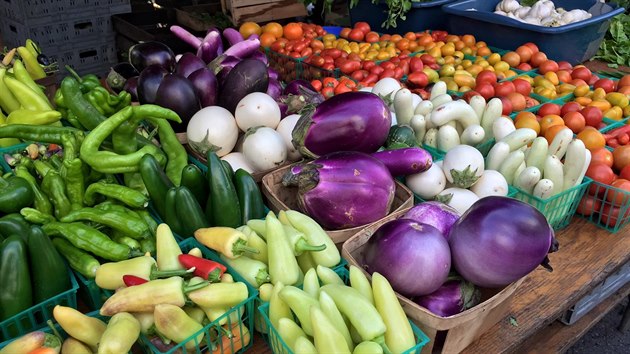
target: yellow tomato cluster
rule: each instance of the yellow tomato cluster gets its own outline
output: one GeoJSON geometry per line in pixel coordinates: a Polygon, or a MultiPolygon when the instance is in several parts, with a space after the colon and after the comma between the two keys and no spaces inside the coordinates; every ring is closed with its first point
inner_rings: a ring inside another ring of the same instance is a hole
{"type": "Polygon", "coordinates": [[[593,106],[599,108],[603,113],[604,117],[614,120],[620,120],[624,117],[630,116],[630,96],[619,92],[614,92],[606,93],[602,88],[598,88],[592,91],[587,85],[583,85],[576,88],[573,93],[575,97],[573,100],[583,106],[593,106]]]}
{"type": "Polygon", "coordinates": [[[349,41],[342,38],[337,38],[333,35],[326,35],[321,38],[324,44],[324,48],[336,48],[344,51],[349,54],[353,53],[358,54],[361,59],[368,60],[387,60],[398,55],[401,52],[396,47],[394,42],[385,41],[373,43],[357,42],[349,41]]]}
{"type": "Polygon", "coordinates": [[[449,90],[463,92],[474,89],[475,85],[475,79],[480,72],[484,70],[495,71],[499,80],[515,76],[517,75],[506,62],[502,61],[500,55],[495,53],[485,58],[479,55],[475,60],[465,59],[456,64],[449,63],[442,65],[439,71],[440,80],[445,81],[449,90]]]}
{"type": "Polygon", "coordinates": [[[541,76],[536,76],[533,81],[533,91],[534,93],[549,99],[554,99],[565,96],[574,92],[576,88],[574,85],[566,83],[561,83],[556,73],[554,72],[548,72],[541,76]]]}

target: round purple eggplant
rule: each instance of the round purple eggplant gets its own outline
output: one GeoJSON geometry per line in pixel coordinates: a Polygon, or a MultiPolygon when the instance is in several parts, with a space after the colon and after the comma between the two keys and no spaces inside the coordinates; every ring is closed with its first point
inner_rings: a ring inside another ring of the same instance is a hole
{"type": "Polygon", "coordinates": [[[193,84],[187,79],[181,76],[174,74],[169,74],[164,77],[156,94],[156,98],[155,103],[163,107],[171,109],[177,113],[181,119],[183,123],[171,123],[176,132],[185,132],[188,122],[193,115],[200,110],[199,102],[193,84]]]}
{"type": "Polygon", "coordinates": [[[449,279],[437,290],[430,294],[414,298],[413,301],[436,315],[443,317],[453,316],[475,306],[480,303],[481,295],[481,291],[471,283],[460,277],[453,279],[449,279]]]}
{"type": "Polygon", "coordinates": [[[171,73],[174,69],[176,61],[174,53],[166,44],[155,41],[147,41],[149,42],[144,42],[133,45],[129,50],[128,57],[130,62],[139,73],[147,67],[151,65],[157,65],[161,66],[171,73]]]}
{"type": "Polygon", "coordinates": [[[216,77],[210,69],[204,67],[192,73],[188,78],[191,82],[199,99],[199,102],[202,108],[217,105],[218,87],[218,82],[216,77]]]}
{"type": "Polygon", "coordinates": [[[428,201],[416,205],[406,212],[403,217],[407,218],[426,224],[433,226],[439,230],[447,240],[452,226],[460,217],[459,212],[447,204],[435,201],[428,201]]]}
{"type": "Polygon", "coordinates": [[[381,98],[374,94],[366,92],[349,92],[334,96],[320,104],[311,112],[302,115],[293,131],[292,136],[293,143],[302,155],[313,158],[337,151],[356,151],[370,153],[377,151],[386,141],[391,124],[391,114],[389,108],[381,98]]]}
{"type": "Polygon", "coordinates": [[[176,65],[175,73],[179,75],[187,78],[194,72],[198,70],[206,67],[206,65],[202,59],[198,57],[194,54],[187,52],[189,53],[184,53],[178,61],[176,65]]]}
{"type": "Polygon", "coordinates": [[[138,78],[137,91],[139,102],[143,104],[151,103],[155,103],[156,95],[164,76],[168,74],[168,71],[160,65],[151,65],[142,70],[138,78]]]}

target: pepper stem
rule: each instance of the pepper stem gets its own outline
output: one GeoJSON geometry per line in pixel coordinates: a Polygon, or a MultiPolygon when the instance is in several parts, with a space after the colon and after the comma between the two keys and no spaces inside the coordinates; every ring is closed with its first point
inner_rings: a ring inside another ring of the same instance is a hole
{"type": "Polygon", "coordinates": [[[233,244],[232,249],[232,253],[237,256],[246,253],[259,254],[259,250],[253,247],[249,246],[247,246],[247,240],[241,239],[239,239],[233,244]]]}
{"type": "Polygon", "coordinates": [[[188,269],[182,270],[173,270],[163,271],[157,270],[157,267],[153,266],[151,270],[150,276],[150,280],[152,280],[160,278],[166,278],[176,276],[181,276],[192,273],[196,270],[196,266],[188,269]]]}
{"type": "Polygon", "coordinates": [[[211,282],[212,283],[216,283],[221,281],[221,270],[218,268],[215,269],[208,273],[207,280],[211,282]]]}
{"type": "Polygon", "coordinates": [[[381,346],[383,350],[384,354],[392,354],[391,350],[390,350],[385,342],[384,336],[382,335],[371,340],[374,342],[375,342],[381,346]]]}
{"type": "Polygon", "coordinates": [[[209,285],[211,283],[207,281],[203,281],[193,285],[184,285],[183,288],[183,293],[186,294],[190,293],[190,292],[198,290],[203,288],[209,285]]]}
{"type": "Polygon", "coordinates": [[[69,65],[65,65],[66,70],[80,83],[83,81],[79,74],[70,66],[69,65]]]}
{"type": "Polygon", "coordinates": [[[61,339],[62,338],[60,334],[53,324],[52,320],[48,319],[46,323],[51,330],[53,334],[57,337],[61,339]]]}
{"type": "Polygon", "coordinates": [[[270,276],[268,272],[265,269],[261,268],[258,272],[255,278],[256,281],[259,288],[262,284],[266,283],[268,283],[272,280],[270,280],[270,276]]]}
{"type": "Polygon", "coordinates": [[[300,238],[298,242],[295,245],[295,250],[296,250],[298,254],[300,254],[307,251],[312,252],[321,251],[325,249],[327,245],[323,244],[316,246],[308,244],[306,240],[304,238],[300,238]]]}

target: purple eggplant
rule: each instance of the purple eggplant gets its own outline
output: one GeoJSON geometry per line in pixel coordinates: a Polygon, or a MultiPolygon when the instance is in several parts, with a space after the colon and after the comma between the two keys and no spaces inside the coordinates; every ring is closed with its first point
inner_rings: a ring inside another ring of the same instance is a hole
{"type": "Polygon", "coordinates": [[[147,67],[151,65],[159,65],[171,73],[174,69],[176,61],[173,51],[166,45],[160,42],[152,41],[148,42],[144,42],[133,45],[129,50],[128,57],[130,62],[138,72],[142,72],[147,67]]]}
{"type": "Polygon", "coordinates": [[[447,280],[451,265],[451,257],[448,243],[439,231],[432,226],[414,221],[415,220],[401,218],[390,221],[380,226],[369,239],[364,248],[364,265],[369,274],[377,272],[386,277],[394,290],[407,297],[412,297],[430,294],[435,291],[447,280]]]}
{"type": "Polygon", "coordinates": [[[430,153],[423,149],[418,147],[411,147],[399,149],[380,151],[370,154],[384,163],[394,177],[414,174],[426,171],[431,167],[433,161],[430,153]]]}
{"type": "Polygon", "coordinates": [[[220,87],[219,98],[219,105],[225,108],[234,114],[236,107],[242,98],[253,92],[266,92],[268,87],[269,80],[266,65],[256,59],[245,59],[240,62],[230,71],[225,80],[224,84],[220,87]]]}
{"type": "Polygon", "coordinates": [[[416,205],[406,212],[403,218],[413,219],[418,222],[430,225],[439,230],[447,240],[452,225],[459,219],[460,215],[455,209],[448,205],[437,201],[428,201],[416,205]]]}
{"type": "Polygon", "coordinates": [[[374,94],[366,92],[349,92],[334,96],[320,104],[311,112],[302,115],[292,133],[293,142],[302,155],[314,158],[336,151],[358,151],[368,153],[373,153],[381,147],[387,138],[391,124],[391,114],[389,108],[381,98],[374,94]]]}
{"type": "Polygon", "coordinates": [[[179,75],[187,78],[191,74],[199,69],[206,68],[205,62],[194,54],[187,52],[189,53],[184,53],[178,61],[176,65],[175,73],[179,75]]]}
{"type": "Polygon", "coordinates": [[[539,210],[532,206],[516,199],[498,196],[489,196],[477,200],[458,220],[451,228],[448,241],[450,246],[455,270],[465,279],[480,287],[493,288],[503,287],[525,276],[541,265],[551,270],[548,261],[547,254],[558,249],[553,229],[539,210]]]}
{"type": "Polygon", "coordinates": [[[253,37],[251,37],[246,40],[237,43],[228,48],[222,55],[229,56],[233,56],[238,58],[243,59],[251,57],[254,53],[259,51],[260,45],[260,39],[253,37]]]}
{"type": "Polygon", "coordinates": [[[481,291],[471,283],[460,277],[447,280],[441,287],[434,292],[430,294],[413,298],[413,301],[436,315],[443,317],[447,317],[455,315],[475,306],[480,303],[481,297],[481,291]]]}
{"type": "Polygon", "coordinates": [[[143,104],[150,103],[155,103],[156,94],[164,77],[168,72],[163,66],[155,64],[147,67],[141,72],[138,78],[137,91],[139,102],[143,104]]]}
{"type": "Polygon", "coordinates": [[[311,84],[310,82],[301,79],[297,79],[288,83],[286,87],[284,88],[283,93],[285,95],[301,95],[305,92],[311,91],[316,92],[315,88],[311,84]]]}
{"type": "Polygon", "coordinates": [[[223,45],[220,33],[217,29],[210,29],[207,33],[197,51],[197,56],[203,60],[206,64],[211,62],[223,53],[223,45]]]}
{"type": "Polygon", "coordinates": [[[176,74],[168,74],[163,79],[157,91],[156,95],[155,104],[171,109],[177,113],[181,119],[183,123],[172,123],[176,132],[185,132],[188,122],[193,115],[200,110],[199,101],[193,85],[188,79],[176,74]]]}
{"type": "Polygon", "coordinates": [[[199,102],[202,108],[217,105],[218,85],[217,78],[211,70],[207,68],[202,68],[192,73],[188,78],[191,82],[199,99],[199,102]]]}
{"type": "Polygon", "coordinates": [[[191,47],[196,48],[200,47],[202,42],[199,38],[189,32],[185,29],[179,26],[173,25],[171,26],[170,27],[170,31],[174,34],[180,39],[191,46],[191,47]]]}
{"type": "Polygon", "coordinates": [[[232,46],[240,42],[244,41],[244,39],[238,30],[231,28],[228,27],[223,30],[223,37],[226,39],[230,46],[232,46]]]}
{"type": "MultiPolygon", "coordinates": [[[[334,153],[321,157],[302,166],[297,176],[298,186],[298,205],[301,210],[313,218],[325,228],[331,230],[355,227],[376,221],[389,213],[394,198],[395,188],[395,183],[389,172],[383,163],[365,153],[347,151],[334,153]]],[[[294,169],[290,174],[296,174],[294,169]]]]}
{"type": "Polygon", "coordinates": [[[279,73],[277,71],[270,67],[268,67],[267,70],[268,70],[268,74],[271,80],[272,79],[279,80],[279,73]]]}
{"type": "Polygon", "coordinates": [[[281,85],[279,81],[274,79],[269,79],[269,82],[267,90],[267,94],[276,100],[280,97],[282,90],[282,89],[281,85]]]}
{"type": "Polygon", "coordinates": [[[131,100],[134,102],[138,102],[138,76],[136,76],[130,78],[126,80],[123,90],[131,94],[131,100]]]}

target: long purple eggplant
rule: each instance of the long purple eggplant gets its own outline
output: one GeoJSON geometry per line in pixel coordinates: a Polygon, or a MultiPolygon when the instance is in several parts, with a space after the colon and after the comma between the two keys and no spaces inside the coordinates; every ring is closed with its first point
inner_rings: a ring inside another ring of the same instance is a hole
{"type": "Polygon", "coordinates": [[[391,114],[389,108],[379,96],[366,92],[349,92],[334,96],[320,104],[311,112],[302,115],[292,133],[292,140],[302,155],[314,158],[330,153],[340,151],[358,151],[368,153],[373,153],[381,147],[387,138],[391,124],[391,114]]]}
{"type": "Polygon", "coordinates": [[[234,56],[241,59],[249,58],[251,56],[257,51],[259,50],[260,44],[260,39],[251,37],[249,39],[239,42],[233,45],[226,50],[222,55],[229,56],[234,56]]]}
{"type": "Polygon", "coordinates": [[[231,28],[228,27],[223,30],[223,37],[226,39],[230,46],[232,46],[237,43],[244,41],[244,39],[238,30],[231,28]]]}
{"type": "Polygon", "coordinates": [[[170,25],[170,31],[174,34],[180,39],[194,48],[198,48],[201,45],[202,41],[197,37],[185,29],[181,27],[176,25],[172,25],[171,27],[170,25]]]}
{"type": "Polygon", "coordinates": [[[188,79],[193,85],[197,94],[201,108],[217,105],[218,97],[218,80],[212,71],[207,68],[202,68],[189,75],[188,79]]]}
{"type": "Polygon", "coordinates": [[[395,183],[391,175],[383,163],[367,154],[358,152],[344,151],[327,155],[303,165],[298,175],[298,205],[301,210],[312,217],[326,229],[334,230],[359,226],[373,222],[387,215],[393,202],[395,191],[395,183]]]}
{"type": "Polygon", "coordinates": [[[221,36],[218,30],[214,29],[210,29],[200,45],[197,52],[197,56],[199,57],[207,64],[211,62],[223,53],[223,46],[221,36]]]}
{"type": "Polygon", "coordinates": [[[370,154],[384,163],[394,177],[414,174],[426,171],[430,168],[433,162],[430,153],[423,149],[418,147],[408,147],[410,148],[405,148],[390,150],[384,150],[370,154]]]}

